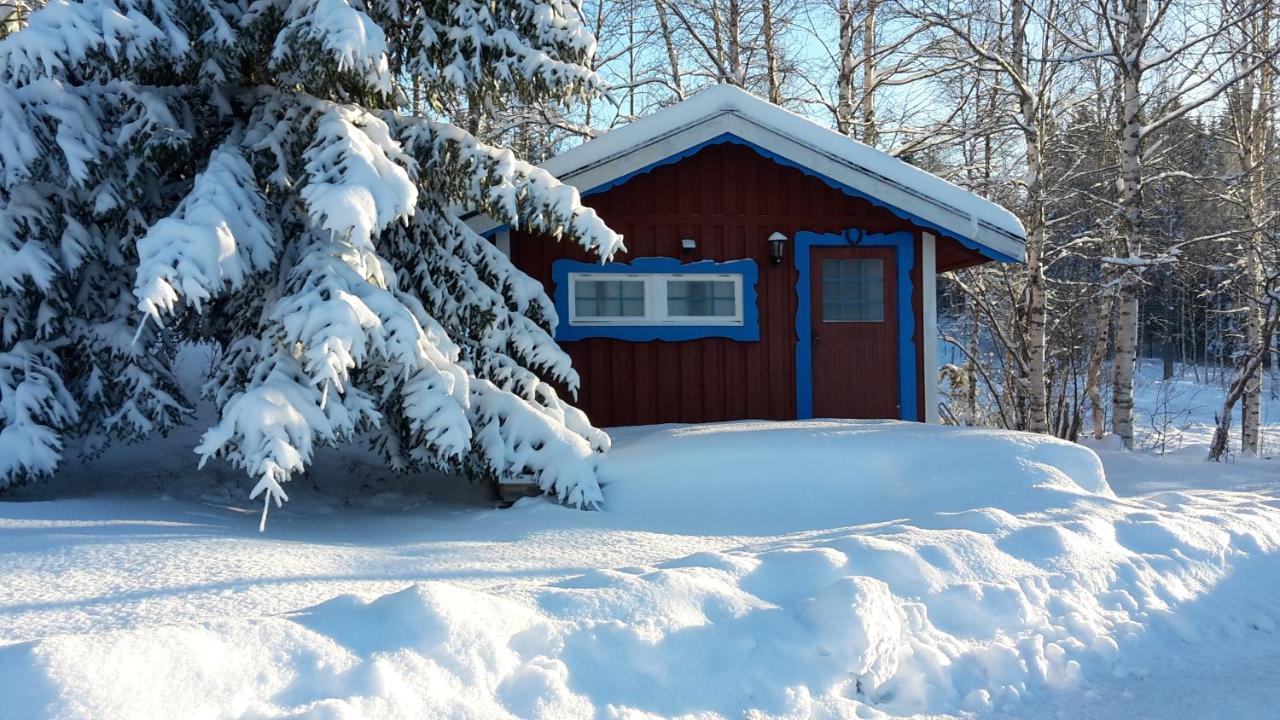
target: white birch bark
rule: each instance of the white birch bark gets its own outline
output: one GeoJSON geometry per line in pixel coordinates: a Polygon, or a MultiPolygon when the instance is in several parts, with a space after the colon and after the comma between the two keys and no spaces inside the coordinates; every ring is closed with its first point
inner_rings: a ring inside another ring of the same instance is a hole
{"type": "MultiPolygon", "coordinates": [[[[1122,43],[1117,61],[1121,115],[1119,120],[1118,147],[1120,154],[1118,240],[1121,260],[1136,261],[1141,255],[1143,168],[1142,148],[1143,130],[1141,116],[1142,104],[1143,46],[1149,19],[1149,0],[1124,0],[1117,21],[1121,28],[1122,43]]],[[[1138,296],[1139,278],[1135,267],[1130,264],[1121,266],[1117,302],[1112,410],[1112,430],[1126,448],[1133,448],[1134,426],[1134,377],[1136,368],[1139,314],[1138,296]]]]}
{"type": "MultiPolygon", "coordinates": [[[[1114,299],[1114,293],[1109,289],[1104,291],[1099,301],[1097,319],[1097,332],[1090,353],[1085,382],[1084,394],[1090,406],[1094,439],[1101,439],[1106,433],[1106,407],[1101,394],[1101,376],[1110,340],[1110,332],[1114,299]]],[[[1108,274],[1104,275],[1104,285],[1108,274]]]]}
{"type": "Polygon", "coordinates": [[[679,49],[676,45],[666,7],[666,0],[655,0],[655,7],[667,56],[671,86],[677,100],[683,100],[685,96],[680,68],[680,60],[679,49]]]}
{"type": "Polygon", "coordinates": [[[860,101],[861,123],[861,140],[864,144],[874,147],[879,142],[875,100],[877,76],[875,32],[876,32],[876,16],[881,0],[866,0],[867,6],[863,25],[862,72],[862,95],[860,101]]]}
{"type": "MultiPolygon", "coordinates": [[[[1270,130],[1271,96],[1273,89],[1273,71],[1271,63],[1264,63],[1245,79],[1241,94],[1248,105],[1247,144],[1244,155],[1244,167],[1250,169],[1248,206],[1249,218],[1254,230],[1249,234],[1245,254],[1246,302],[1246,353],[1248,358],[1265,356],[1267,341],[1263,326],[1264,304],[1267,292],[1263,257],[1265,242],[1263,227],[1268,221],[1268,199],[1266,195],[1266,140],[1270,130]]],[[[1259,454],[1262,398],[1262,363],[1256,363],[1245,377],[1242,398],[1241,453],[1255,458],[1259,454]]],[[[1265,57],[1270,51],[1270,3],[1260,15],[1253,40],[1257,55],[1265,57]]]]}
{"type": "Polygon", "coordinates": [[[844,135],[854,136],[852,119],[854,113],[853,88],[856,65],[853,53],[853,41],[854,31],[853,18],[849,0],[839,0],[838,12],[839,20],[839,46],[840,62],[837,80],[838,99],[835,113],[836,117],[837,130],[844,135]]]}
{"type": "MultiPolygon", "coordinates": [[[[1032,15],[1028,0],[1013,0],[1010,10],[1011,32],[1007,54],[974,36],[968,27],[937,11],[924,16],[929,22],[947,28],[966,44],[983,68],[998,68],[997,83],[1007,85],[1017,103],[1014,117],[1021,132],[1025,149],[1023,182],[1026,193],[1026,204],[1021,214],[1026,232],[1026,263],[1020,299],[1026,322],[1002,335],[1011,341],[1005,344],[1010,361],[1005,368],[1013,374],[1005,389],[1011,407],[1018,408],[1018,427],[1037,433],[1048,433],[1046,366],[1046,326],[1047,304],[1044,253],[1046,238],[1046,196],[1044,182],[1044,154],[1043,137],[1048,117],[1042,102],[1056,71],[1056,66],[1042,65],[1039,74],[1033,77],[1031,55],[1027,27],[1032,15]]],[[[1049,0],[1039,8],[1040,16],[1048,18],[1050,26],[1058,5],[1049,0]]],[[[1057,47],[1050,40],[1048,47],[1057,47]]]]}
{"type": "Polygon", "coordinates": [[[1028,11],[1026,0],[1014,0],[1012,10],[1013,23],[1011,69],[1018,98],[1025,149],[1027,206],[1023,214],[1027,236],[1026,245],[1026,267],[1027,361],[1026,366],[1027,428],[1030,432],[1046,433],[1048,428],[1045,370],[1046,344],[1046,283],[1043,262],[1045,239],[1046,200],[1043,181],[1043,149],[1041,129],[1043,116],[1037,88],[1033,88],[1027,61],[1028,42],[1026,30],[1028,11]]]}
{"type": "Polygon", "coordinates": [[[745,85],[745,72],[742,60],[741,29],[741,10],[739,0],[728,0],[727,34],[728,54],[728,62],[731,75],[730,82],[741,87],[745,85]]]}
{"type": "Polygon", "coordinates": [[[781,105],[782,101],[779,75],[778,50],[775,40],[775,28],[772,10],[772,0],[762,0],[761,7],[762,36],[766,63],[766,77],[768,96],[769,101],[776,105],[781,105]]]}

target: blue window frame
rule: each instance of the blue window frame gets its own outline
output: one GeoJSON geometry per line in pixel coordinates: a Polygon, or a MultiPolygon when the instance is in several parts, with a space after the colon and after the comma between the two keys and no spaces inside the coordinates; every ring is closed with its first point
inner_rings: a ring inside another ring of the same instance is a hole
{"type": "Polygon", "coordinates": [[[556,333],[557,341],[603,338],[640,342],[657,340],[678,341],[718,337],[742,341],[759,341],[757,294],[758,267],[754,260],[746,259],[723,262],[705,261],[683,264],[677,258],[638,258],[629,263],[595,264],[563,259],[553,262],[554,301],[560,320],[556,333]]]}

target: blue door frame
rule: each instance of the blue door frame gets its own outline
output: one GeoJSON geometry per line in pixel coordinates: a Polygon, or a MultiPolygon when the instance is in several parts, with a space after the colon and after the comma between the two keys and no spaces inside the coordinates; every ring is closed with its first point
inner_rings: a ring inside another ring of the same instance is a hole
{"type": "Polygon", "coordinates": [[[818,233],[807,231],[797,232],[794,239],[795,261],[799,276],[796,287],[798,299],[796,320],[797,342],[795,353],[795,371],[797,419],[813,418],[811,279],[810,251],[811,247],[848,245],[892,247],[896,254],[897,280],[897,296],[899,399],[901,420],[918,421],[917,403],[916,350],[913,339],[915,320],[911,275],[914,265],[914,235],[906,231],[862,236],[859,240],[855,230],[846,233],[818,233]]]}

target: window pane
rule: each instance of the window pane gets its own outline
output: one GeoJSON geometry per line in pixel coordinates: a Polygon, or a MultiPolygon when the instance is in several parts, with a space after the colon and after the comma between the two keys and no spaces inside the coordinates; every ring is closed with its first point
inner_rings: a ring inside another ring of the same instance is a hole
{"type": "Polygon", "coordinates": [[[882,322],[884,318],[884,262],[878,259],[834,259],[821,261],[823,322],[882,322]]]}
{"type": "Polygon", "coordinates": [[[579,317],[611,317],[642,318],[645,314],[645,282],[641,280],[596,280],[577,280],[574,285],[575,289],[575,314],[579,317]]]}
{"type": "Polygon", "coordinates": [[[839,260],[828,260],[823,262],[822,269],[822,276],[824,281],[838,281],[840,278],[840,267],[843,261],[839,260]]]}
{"type": "Polygon", "coordinates": [[[735,283],[730,280],[669,280],[667,284],[667,314],[673,317],[734,317],[737,313],[737,303],[735,283]]]}

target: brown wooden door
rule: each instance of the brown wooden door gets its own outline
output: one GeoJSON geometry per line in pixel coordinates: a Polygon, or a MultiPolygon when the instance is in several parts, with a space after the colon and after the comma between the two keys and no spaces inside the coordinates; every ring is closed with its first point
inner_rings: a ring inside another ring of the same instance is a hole
{"type": "Polygon", "coordinates": [[[813,247],[810,254],[813,417],[875,418],[900,418],[899,395],[896,291],[896,252],[888,247],[813,247]]]}

